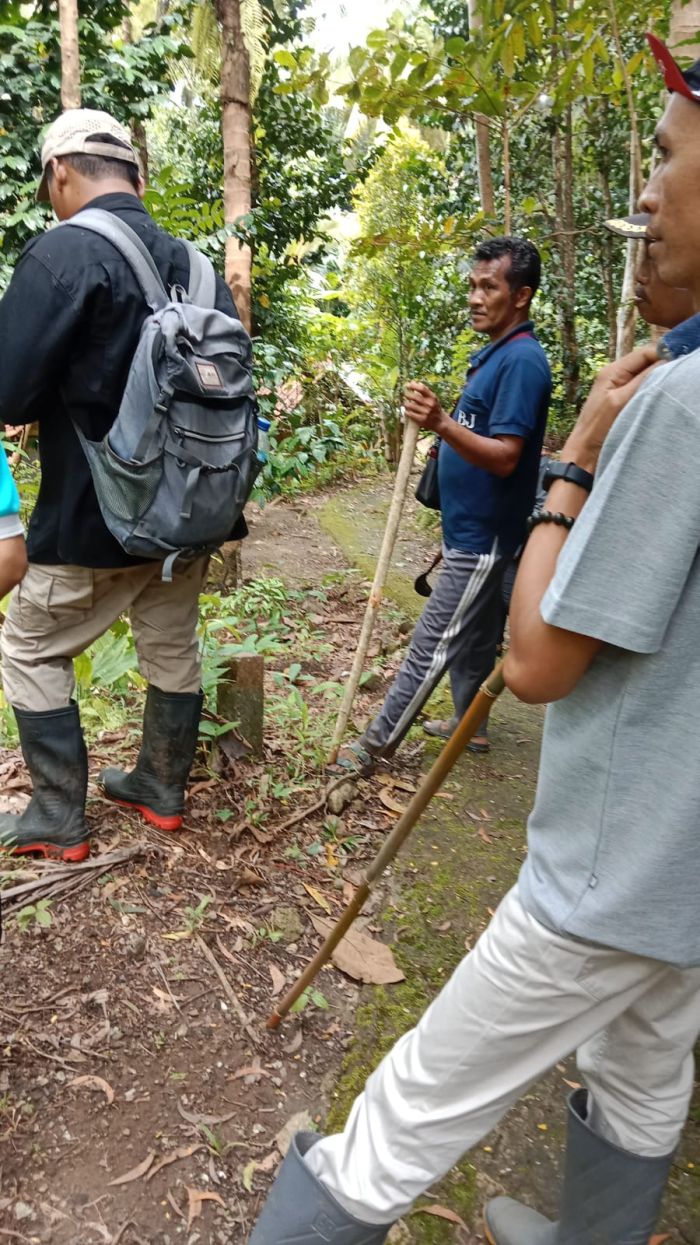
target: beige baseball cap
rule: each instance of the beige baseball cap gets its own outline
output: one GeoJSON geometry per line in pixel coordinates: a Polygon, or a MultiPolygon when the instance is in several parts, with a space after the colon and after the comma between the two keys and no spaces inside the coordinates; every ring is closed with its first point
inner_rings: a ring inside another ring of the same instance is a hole
{"type": "Polygon", "coordinates": [[[121,160],[139,166],[138,158],[127,129],[105,111],[88,109],[73,109],[65,112],[52,123],[46,132],[41,151],[42,177],[36,193],[37,200],[44,202],[49,200],[46,171],[47,165],[52,158],[68,155],[83,154],[121,160]]]}

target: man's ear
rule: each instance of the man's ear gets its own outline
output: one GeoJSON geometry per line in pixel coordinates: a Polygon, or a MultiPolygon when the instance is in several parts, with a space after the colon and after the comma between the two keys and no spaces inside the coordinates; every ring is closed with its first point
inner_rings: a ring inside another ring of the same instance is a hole
{"type": "Polygon", "coordinates": [[[50,161],[53,182],[61,189],[65,187],[69,174],[68,166],[58,157],[52,157],[50,161]]]}
{"type": "Polygon", "coordinates": [[[142,175],[139,175],[136,191],[139,199],[143,200],[145,195],[146,188],[146,184],[144,179],[142,175]]]}
{"type": "Polygon", "coordinates": [[[516,294],[515,301],[515,305],[518,310],[529,305],[534,295],[533,287],[523,286],[519,288],[516,294]]]}

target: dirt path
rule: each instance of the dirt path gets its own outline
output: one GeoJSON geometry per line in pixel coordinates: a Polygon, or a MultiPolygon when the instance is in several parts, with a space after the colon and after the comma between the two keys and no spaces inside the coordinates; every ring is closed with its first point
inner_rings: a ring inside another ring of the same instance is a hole
{"type": "MultiPolygon", "coordinates": [[[[104,802],[91,785],[88,814],[95,831],[95,853],[128,850],[134,855],[49,907],[50,926],[26,909],[22,924],[7,920],[0,960],[6,987],[0,1007],[0,1236],[51,1245],[244,1245],[284,1145],[283,1126],[300,1113],[320,1125],[339,1126],[357,1088],[381,1051],[414,1020],[480,930],[519,869],[536,768],[541,716],[506,697],[498,707],[489,758],[463,758],[363,921],[366,933],[391,943],[407,979],[400,986],[362,988],[332,968],[320,974],[317,996],[275,1035],[264,1032],[265,1016],[320,942],[312,921],[339,914],[344,898],[397,815],[387,804],[405,801],[431,754],[417,729],[391,773],[404,786],[372,780],[347,812],[334,817],[323,808],[283,828],[319,795],[318,765],[362,617],[363,583],[380,538],[387,501],[382,482],[268,509],[254,520],[244,573],[284,580],[291,590],[281,606],[290,639],[267,663],[268,724],[265,756],[258,762],[200,761],[190,788],[185,831],[161,836],[104,802]]],[[[563,1129],[563,1095],[574,1074],[564,1065],[532,1092],[431,1198],[463,1217],[465,1229],[419,1213],[397,1237],[421,1243],[478,1240],[478,1205],[491,1191],[506,1188],[551,1211],[563,1129]]],[[[355,707],[358,724],[379,701],[420,603],[410,585],[436,545],[409,517],[397,555],[389,600],[372,649],[370,674],[355,707]]],[[[666,1226],[679,1244],[700,1245],[698,1112],[674,1169],[666,1226]]],[[[102,731],[91,743],[91,767],[134,757],[134,736],[102,731]]],[[[26,780],[16,752],[0,754],[0,781],[26,799],[26,780]]],[[[45,877],[46,871],[25,861],[2,885],[45,877]]]]}

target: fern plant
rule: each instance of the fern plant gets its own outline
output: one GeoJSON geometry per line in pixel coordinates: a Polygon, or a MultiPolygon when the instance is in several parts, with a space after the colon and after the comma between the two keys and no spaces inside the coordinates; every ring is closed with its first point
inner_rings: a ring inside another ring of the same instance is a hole
{"type": "MultiPolygon", "coordinates": [[[[221,38],[219,25],[212,0],[200,0],[193,14],[191,33],[195,69],[211,82],[218,83],[221,65],[221,38]]],[[[240,0],[241,25],[248,53],[250,66],[250,104],[254,103],[261,85],[266,63],[268,43],[268,30],[264,12],[260,0],[240,0]]]]}

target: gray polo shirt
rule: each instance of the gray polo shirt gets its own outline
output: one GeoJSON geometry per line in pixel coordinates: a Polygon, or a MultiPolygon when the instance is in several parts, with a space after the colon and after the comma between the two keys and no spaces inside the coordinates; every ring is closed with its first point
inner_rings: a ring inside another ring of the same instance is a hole
{"type": "Polygon", "coordinates": [[[521,872],[519,889],[522,902],[535,918],[556,931],[682,966],[700,964],[700,468],[700,351],[655,370],[616,422],[604,446],[593,492],[567,540],[540,610],[547,623],[603,640],[605,645],[571,694],[547,710],[536,802],[528,824],[529,852],[521,872]]]}

